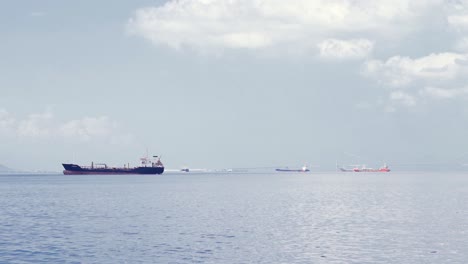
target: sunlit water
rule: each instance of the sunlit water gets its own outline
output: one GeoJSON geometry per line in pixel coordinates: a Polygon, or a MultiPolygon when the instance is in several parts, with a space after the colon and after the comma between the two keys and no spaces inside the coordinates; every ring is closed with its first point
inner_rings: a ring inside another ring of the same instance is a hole
{"type": "Polygon", "coordinates": [[[468,263],[468,173],[392,173],[372,173],[220,174],[166,174],[155,176],[74,176],[52,175],[22,176],[0,176],[0,263],[468,263]]]}

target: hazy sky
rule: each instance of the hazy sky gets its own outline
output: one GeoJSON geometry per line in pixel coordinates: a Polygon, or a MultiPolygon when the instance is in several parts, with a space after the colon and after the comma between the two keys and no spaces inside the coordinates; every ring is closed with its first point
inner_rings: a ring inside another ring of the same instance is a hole
{"type": "Polygon", "coordinates": [[[161,155],[167,168],[179,168],[185,166],[200,168],[253,167],[308,164],[333,169],[336,160],[346,163],[361,162],[373,167],[385,162],[390,164],[449,163],[468,163],[468,22],[468,1],[458,0],[189,0],[166,1],[1,1],[0,9],[0,163],[15,168],[61,170],[61,163],[73,161],[84,165],[94,161],[117,165],[136,162],[148,150],[150,154],[161,155]]]}

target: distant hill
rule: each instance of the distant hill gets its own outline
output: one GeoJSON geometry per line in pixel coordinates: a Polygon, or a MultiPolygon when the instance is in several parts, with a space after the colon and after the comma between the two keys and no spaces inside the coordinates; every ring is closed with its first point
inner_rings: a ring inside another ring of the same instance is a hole
{"type": "Polygon", "coordinates": [[[15,170],[0,164],[0,175],[38,175],[45,174],[49,175],[54,174],[61,174],[61,170],[60,172],[56,171],[36,170],[32,171],[24,170],[15,170]]]}
{"type": "Polygon", "coordinates": [[[12,172],[13,170],[5,166],[0,164],[0,172],[12,172]]]}

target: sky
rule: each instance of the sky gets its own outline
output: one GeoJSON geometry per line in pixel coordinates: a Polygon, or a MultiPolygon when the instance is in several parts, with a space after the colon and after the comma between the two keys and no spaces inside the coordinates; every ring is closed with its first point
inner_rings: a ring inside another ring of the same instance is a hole
{"type": "Polygon", "coordinates": [[[403,170],[426,165],[461,167],[468,162],[468,36],[468,1],[459,0],[288,0],[220,0],[50,1],[21,0],[0,2],[0,164],[16,169],[60,171],[62,162],[86,163],[105,162],[111,165],[136,164],[143,155],[161,155],[166,168],[242,168],[309,165],[320,170],[334,169],[337,161],[343,164],[365,164],[369,167],[378,167],[385,162],[403,170]]]}

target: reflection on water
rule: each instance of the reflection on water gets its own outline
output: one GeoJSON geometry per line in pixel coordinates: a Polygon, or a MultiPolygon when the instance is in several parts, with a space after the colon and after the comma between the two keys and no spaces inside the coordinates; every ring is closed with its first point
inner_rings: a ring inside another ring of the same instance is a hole
{"type": "Polygon", "coordinates": [[[468,258],[468,203],[468,177],[460,173],[442,173],[336,174],[192,174],[148,176],[65,176],[61,175],[21,176],[0,176],[0,262],[13,263],[269,263],[465,263],[468,258]]]}

